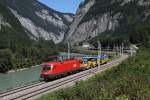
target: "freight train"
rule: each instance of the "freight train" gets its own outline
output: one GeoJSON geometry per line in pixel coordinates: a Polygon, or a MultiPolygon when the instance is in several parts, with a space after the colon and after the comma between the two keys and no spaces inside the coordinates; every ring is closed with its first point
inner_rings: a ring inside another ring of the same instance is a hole
{"type": "Polygon", "coordinates": [[[108,62],[109,60],[108,56],[104,55],[106,56],[102,55],[104,56],[83,57],[82,58],[81,60],[77,59],[72,59],[64,60],[64,61],[62,60],[63,58],[59,56],[57,56],[49,57],[48,60],[41,64],[42,70],[40,77],[42,79],[46,81],[47,80],[55,79],[62,76],[67,73],[73,72],[75,71],[88,69],[93,67],[97,67],[99,63],[100,64],[103,64],[108,62]]]}

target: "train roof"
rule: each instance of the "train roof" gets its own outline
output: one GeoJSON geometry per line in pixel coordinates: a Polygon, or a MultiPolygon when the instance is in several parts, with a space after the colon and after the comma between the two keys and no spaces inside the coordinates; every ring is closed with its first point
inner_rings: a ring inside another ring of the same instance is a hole
{"type": "Polygon", "coordinates": [[[63,56],[57,55],[53,55],[55,56],[50,56],[47,58],[52,58],[61,57],[63,56]]]}
{"type": "Polygon", "coordinates": [[[88,56],[82,58],[84,59],[99,59],[108,58],[108,55],[100,55],[98,56],[88,56]]]}

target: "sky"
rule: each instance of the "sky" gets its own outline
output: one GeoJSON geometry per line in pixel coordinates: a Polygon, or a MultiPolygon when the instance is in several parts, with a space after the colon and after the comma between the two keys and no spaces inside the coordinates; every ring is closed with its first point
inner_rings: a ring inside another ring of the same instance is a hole
{"type": "Polygon", "coordinates": [[[45,4],[51,8],[60,12],[67,13],[74,13],[75,14],[78,7],[81,2],[85,0],[38,0],[41,2],[44,4],[45,4]]]}

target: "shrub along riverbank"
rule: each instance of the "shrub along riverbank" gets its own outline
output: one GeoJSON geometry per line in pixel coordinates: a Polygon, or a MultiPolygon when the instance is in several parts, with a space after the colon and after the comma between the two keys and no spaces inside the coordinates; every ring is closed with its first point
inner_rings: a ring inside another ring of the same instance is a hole
{"type": "Polygon", "coordinates": [[[101,73],[102,74],[98,74],[91,78],[86,81],[82,81],[77,83],[75,86],[57,91],[43,96],[38,100],[150,100],[150,53],[149,55],[150,49],[148,48],[143,48],[138,51],[136,56],[132,57],[125,61],[120,65],[111,69],[101,73]]]}

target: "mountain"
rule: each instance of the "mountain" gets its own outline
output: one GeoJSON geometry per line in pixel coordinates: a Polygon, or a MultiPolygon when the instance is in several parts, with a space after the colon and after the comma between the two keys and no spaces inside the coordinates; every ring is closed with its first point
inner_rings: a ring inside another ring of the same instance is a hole
{"type": "Polygon", "coordinates": [[[100,38],[109,37],[122,37],[127,41],[133,42],[134,43],[144,41],[143,38],[146,35],[150,33],[150,1],[148,0],[85,0],[85,1],[81,3],[78,10],[74,20],[67,34],[68,34],[65,39],[65,40],[69,40],[72,44],[90,40],[97,36],[102,37],[100,38]]]}
{"type": "MultiPolygon", "coordinates": [[[[25,37],[28,37],[33,40],[39,40],[39,38],[43,38],[45,40],[52,40],[56,43],[58,43],[62,41],[66,32],[68,29],[68,27],[71,23],[73,19],[73,14],[66,13],[62,13],[54,10],[44,5],[38,1],[36,0],[1,0],[0,3],[6,9],[9,14],[9,15],[13,16],[13,20],[15,20],[15,22],[10,22],[12,21],[6,18],[11,18],[5,14],[4,16],[2,13],[2,12],[7,13],[2,10],[5,10],[1,7],[0,17],[1,21],[1,26],[9,27],[10,28],[14,27],[15,28],[14,24],[18,23],[18,28],[22,29],[22,33],[15,36],[16,37],[19,35],[23,34],[27,36],[25,37]],[[5,24],[4,26],[4,22],[6,22],[5,24]]],[[[16,33],[11,33],[14,34],[16,33]]],[[[3,31],[3,28],[2,29],[3,31]]]]}

